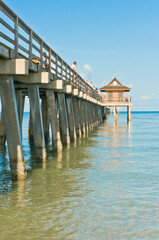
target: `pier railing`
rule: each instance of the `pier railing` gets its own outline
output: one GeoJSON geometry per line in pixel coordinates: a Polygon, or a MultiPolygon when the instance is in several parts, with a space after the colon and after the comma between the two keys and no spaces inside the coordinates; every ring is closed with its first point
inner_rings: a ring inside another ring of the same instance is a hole
{"type": "Polygon", "coordinates": [[[70,84],[94,98],[102,103],[102,97],[98,94],[95,93],[93,88],[77,73],[45,42],[26,24],[7,6],[0,0],[0,11],[1,15],[0,20],[0,36],[2,44],[14,51],[14,58],[24,58],[28,60],[31,69],[33,63],[36,63],[38,65],[39,71],[46,71],[52,74],[54,80],[60,79],[64,80],[66,84],[70,84]]]}
{"type": "Polygon", "coordinates": [[[131,97],[130,96],[128,97],[121,98],[115,97],[114,97],[110,99],[106,99],[104,98],[103,100],[104,104],[131,104],[131,97]]]}

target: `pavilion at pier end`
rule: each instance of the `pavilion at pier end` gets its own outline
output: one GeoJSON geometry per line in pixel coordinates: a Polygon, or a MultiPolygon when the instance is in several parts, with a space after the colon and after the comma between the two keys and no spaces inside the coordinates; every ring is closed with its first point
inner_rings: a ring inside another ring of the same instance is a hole
{"type": "Polygon", "coordinates": [[[109,109],[114,112],[114,120],[116,121],[118,120],[118,116],[117,111],[119,111],[119,109],[123,107],[127,107],[127,120],[130,121],[132,120],[131,111],[131,107],[132,105],[130,93],[131,88],[128,87],[123,85],[119,81],[115,76],[109,83],[110,84],[103,86],[105,87],[100,88],[100,91],[104,93],[103,98],[103,104],[105,107],[105,108],[109,109]]]}

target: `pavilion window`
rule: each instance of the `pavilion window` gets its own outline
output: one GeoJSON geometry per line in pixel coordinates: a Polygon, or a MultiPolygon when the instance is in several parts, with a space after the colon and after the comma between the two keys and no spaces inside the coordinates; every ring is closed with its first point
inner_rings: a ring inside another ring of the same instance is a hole
{"type": "Polygon", "coordinates": [[[113,98],[113,92],[111,91],[109,92],[108,93],[108,101],[111,102],[112,102],[113,98]]]}

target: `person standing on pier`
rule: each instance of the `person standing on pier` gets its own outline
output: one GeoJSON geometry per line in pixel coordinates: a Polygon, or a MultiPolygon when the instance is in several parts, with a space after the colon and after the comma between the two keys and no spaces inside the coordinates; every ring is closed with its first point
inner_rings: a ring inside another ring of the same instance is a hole
{"type": "MultiPolygon", "coordinates": [[[[76,79],[77,74],[76,67],[77,63],[78,62],[74,61],[71,67],[75,73],[76,76],[75,77],[76,79]]],[[[73,81],[74,79],[74,73],[72,71],[71,74],[71,84],[74,84],[72,82],[75,82],[73,81]]]]}
{"type": "Polygon", "coordinates": [[[71,68],[77,73],[76,68],[77,62],[76,61],[72,64],[71,68]]]}

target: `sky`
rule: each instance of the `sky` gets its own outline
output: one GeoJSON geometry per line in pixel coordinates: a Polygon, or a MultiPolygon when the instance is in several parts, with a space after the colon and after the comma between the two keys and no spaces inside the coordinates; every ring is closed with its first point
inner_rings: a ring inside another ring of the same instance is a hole
{"type": "Polygon", "coordinates": [[[99,88],[105,85],[104,82],[109,83],[112,79],[116,70],[117,78],[122,84],[132,88],[131,91],[133,106],[132,110],[137,111],[159,111],[159,96],[158,92],[159,86],[159,33],[158,29],[159,21],[159,0],[94,0],[88,1],[80,0],[57,0],[29,0],[25,1],[19,0],[4,0],[5,3],[55,51],[59,55],[71,66],[73,61],[77,61],[77,70],[80,75],[92,81],[94,86],[99,88]]]}

